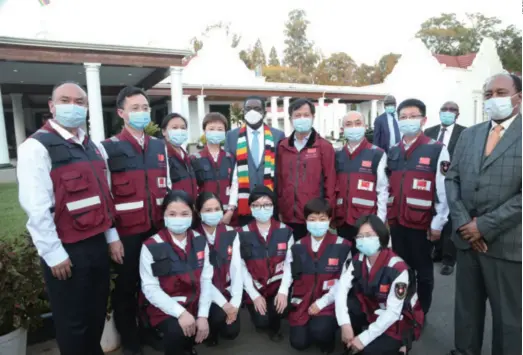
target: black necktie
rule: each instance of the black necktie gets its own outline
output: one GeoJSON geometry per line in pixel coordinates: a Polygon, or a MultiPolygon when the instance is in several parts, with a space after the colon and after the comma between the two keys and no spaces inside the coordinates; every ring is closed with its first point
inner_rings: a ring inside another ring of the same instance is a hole
{"type": "Polygon", "coordinates": [[[439,135],[438,142],[443,143],[444,138],[446,130],[447,130],[446,127],[442,127],[441,130],[440,137],[439,135]]]}

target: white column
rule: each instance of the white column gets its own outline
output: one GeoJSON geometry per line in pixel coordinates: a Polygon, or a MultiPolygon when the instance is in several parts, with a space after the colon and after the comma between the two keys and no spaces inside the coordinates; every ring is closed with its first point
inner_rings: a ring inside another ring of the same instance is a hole
{"type": "Polygon", "coordinates": [[[189,99],[191,95],[183,95],[183,103],[182,107],[183,107],[182,111],[182,115],[190,122],[190,118],[189,103],[189,99]]]}
{"type": "Polygon", "coordinates": [[[197,133],[198,131],[198,139],[203,133],[202,125],[205,114],[206,116],[205,107],[205,100],[206,95],[198,95],[197,98],[197,102],[198,122],[198,126],[196,130],[197,133]]]}
{"type": "Polygon", "coordinates": [[[290,136],[293,130],[290,117],[289,114],[290,101],[291,97],[284,97],[283,100],[283,106],[284,128],[284,132],[286,136],[290,136]]]}
{"type": "Polygon", "coordinates": [[[16,145],[17,147],[26,139],[24,115],[22,99],[22,94],[11,94],[11,98],[13,110],[13,116],[15,136],[16,145]]]}
{"type": "Polygon", "coordinates": [[[370,116],[371,123],[369,123],[369,127],[376,118],[377,116],[377,100],[372,100],[371,103],[371,118],[370,116]]]}
{"type": "Polygon", "coordinates": [[[100,80],[100,63],[84,63],[84,67],[85,67],[89,107],[89,116],[90,138],[96,143],[97,143],[105,139],[104,121],[100,80]]]}
{"type": "Polygon", "coordinates": [[[324,99],[323,97],[318,99],[318,106],[314,127],[319,133],[323,138],[325,135],[324,129],[325,125],[324,120],[324,107],[325,97],[324,99]]]}
{"type": "Polygon", "coordinates": [[[278,128],[278,101],[277,103],[278,97],[276,96],[272,96],[271,99],[271,126],[275,128],[278,128]]]}
{"type": "Polygon", "coordinates": [[[334,100],[333,98],[333,112],[332,129],[334,136],[335,140],[339,137],[340,129],[340,125],[339,125],[341,117],[339,116],[342,116],[340,111],[339,98],[335,98],[334,100]]]}
{"type": "Polygon", "coordinates": [[[6,130],[5,119],[2,100],[2,96],[1,87],[0,88],[0,168],[7,167],[11,167],[9,156],[9,152],[7,140],[6,130]]]}
{"type": "Polygon", "coordinates": [[[170,69],[171,98],[172,104],[172,108],[171,112],[181,113],[183,109],[183,90],[182,77],[183,67],[171,66],[170,69]]]}

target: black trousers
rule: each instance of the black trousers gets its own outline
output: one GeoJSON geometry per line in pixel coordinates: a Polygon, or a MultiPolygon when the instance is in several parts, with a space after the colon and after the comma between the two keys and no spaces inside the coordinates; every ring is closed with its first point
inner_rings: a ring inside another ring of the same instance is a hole
{"type": "Polygon", "coordinates": [[[286,312],[279,314],[276,310],[274,303],[275,297],[266,298],[267,311],[264,316],[256,311],[253,304],[248,304],[246,305],[250,315],[251,320],[255,327],[260,330],[267,330],[271,331],[275,333],[279,332],[281,324],[281,320],[284,316],[286,312]]]}
{"type": "Polygon", "coordinates": [[[522,354],[522,263],[496,258],[470,250],[457,250],[457,261],[455,299],[455,347],[464,354],[480,354],[482,348],[486,307],[486,301],[489,301],[492,313],[492,354],[503,355],[522,354]]]}
{"type": "Polygon", "coordinates": [[[417,283],[417,291],[421,307],[424,313],[427,314],[430,308],[432,301],[432,294],[434,285],[433,262],[431,256],[432,243],[427,239],[427,230],[419,230],[403,227],[405,226],[397,225],[391,227],[392,246],[394,251],[415,271],[417,283]]]}
{"type": "Polygon", "coordinates": [[[217,338],[218,335],[224,338],[229,340],[233,340],[239,335],[240,329],[240,318],[238,313],[237,320],[230,325],[226,323],[226,314],[221,307],[217,306],[216,304],[212,303],[209,314],[209,323],[210,333],[209,338],[217,338]]]}
{"type": "Polygon", "coordinates": [[[356,243],[355,238],[358,233],[358,229],[357,228],[346,223],[345,222],[342,226],[337,229],[338,235],[351,242],[351,252],[352,256],[353,256],[358,253],[358,251],[356,247],[356,243]]]}
{"type": "Polygon", "coordinates": [[[125,236],[121,238],[124,249],[124,264],[112,263],[116,275],[114,288],[112,294],[112,306],[114,313],[115,326],[120,334],[122,347],[124,349],[137,352],[140,348],[140,340],[137,322],[138,308],[137,296],[139,288],[139,260],[142,244],[149,237],[155,233],[155,230],[140,234],[129,236],[125,236]]]}
{"type": "MultiPolygon", "coordinates": [[[[388,335],[382,334],[364,348],[363,351],[358,353],[362,355],[397,355],[400,349],[403,345],[402,341],[391,337],[388,335]]],[[[356,336],[360,334],[363,330],[369,326],[366,316],[362,311],[360,301],[355,297],[354,292],[350,291],[347,303],[349,311],[349,315],[351,320],[351,325],[356,336]]]]}
{"type": "Polygon", "coordinates": [[[435,252],[436,256],[441,256],[442,262],[443,265],[454,266],[456,261],[456,249],[454,244],[451,239],[452,233],[452,222],[449,217],[449,220],[443,228],[440,240],[434,242],[435,252]]]}
{"type": "Polygon", "coordinates": [[[163,333],[164,349],[164,355],[181,355],[190,354],[191,350],[195,344],[195,336],[190,337],[186,337],[183,332],[180,326],[177,318],[169,318],[164,321],[158,325],[159,330],[163,333]]]}
{"type": "Polygon", "coordinates": [[[300,326],[290,326],[290,343],[293,348],[297,350],[304,350],[308,348],[313,344],[317,344],[322,352],[332,352],[335,347],[335,339],[337,327],[336,316],[313,316],[306,325],[300,326]]]}
{"type": "Polygon", "coordinates": [[[293,237],[295,242],[307,235],[308,231],[306,225],[307,224],[295,223],[287,223],[287,224],[293,231],[293,237]]]}
{"type": "Polygon", "coordinates": [[[50,299],[59,350],[62,355],[104,355],[100,344],[105,322],[109,289],[110,265],[108,255],[108,247],[104,235],[100,234],[94,237],[72,244],[63,244],[73,265],[71,278],[64,280],[59,280],[53,276],[51,270],[42,259],[43,272],[47,290],[50,299]]]}

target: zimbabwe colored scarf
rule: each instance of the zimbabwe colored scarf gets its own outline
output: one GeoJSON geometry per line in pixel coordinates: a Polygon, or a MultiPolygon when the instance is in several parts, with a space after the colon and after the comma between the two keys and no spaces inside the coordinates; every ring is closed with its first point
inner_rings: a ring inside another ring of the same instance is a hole
{"type": "MultiPolygon", "coordinates": [[[[244,124],[240,129],[237,144],[236,154],[238,181],[238,215],[249,215],[251,212],[248,204],[248,200],[250,193],[250,187],[248,165],[248,155],[247,130],[244,124]]],[[[264,125],[264,137],[265,149],[263,157],[264,159],[264,185],[274,191],[275,147],[273,137],[269,126],[264,125]]]]}

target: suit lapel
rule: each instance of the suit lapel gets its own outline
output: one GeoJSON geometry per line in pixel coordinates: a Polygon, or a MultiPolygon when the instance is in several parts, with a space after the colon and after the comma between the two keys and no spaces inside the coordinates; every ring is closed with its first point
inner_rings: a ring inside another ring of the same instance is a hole
{"type": "MultiPolygon", "coordinates": [[[[518,138],[521,137],[522,130],[521,115],[518,115],[512,124],[509,128],[504,134],[489,156],[485,158],[484,165],[483,163],[482,170],[485,169],[501,156],[509,147],[513,145],[518,138]]],[[[490,125],[488,125],[488,126],[490,130],[490,125]]],[[[483,148],[482,155],[484,152],[483,148]]]]}
{"type": "Polygon", "coordinates": [[[434,127],[433,128],[430,132],[430,135],[427,135],[431,138],[435,140],[439,139],[438,138],[441,127],[441,125],[438,125],[434,127]]]}
{"type": "Polygon", "coordinates": [[[450,138],[449,143],[447,149],[448,147],[449,152],[454,150],[455,145],[457,142],[457,140],[461,132],[462,131],[461,126],[455,125],[450,138]]]}
{"type": "Polygon", "coordinates": [[[490,122],[482,124],[478,127],[478,131],[476,135],[475,142],[479,142],[477,149],[474,149],[474,154],[473,163],[475,167],[474,171],[478,173],[480,172],[482,166],[484,155],[485,147],[489,131],[491,126],[490,122]]]}

